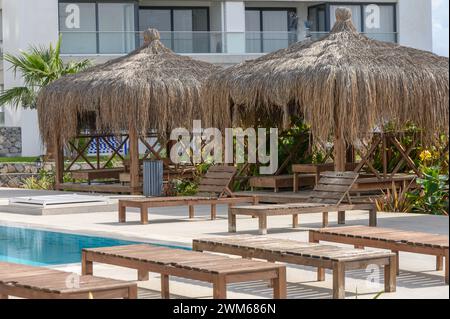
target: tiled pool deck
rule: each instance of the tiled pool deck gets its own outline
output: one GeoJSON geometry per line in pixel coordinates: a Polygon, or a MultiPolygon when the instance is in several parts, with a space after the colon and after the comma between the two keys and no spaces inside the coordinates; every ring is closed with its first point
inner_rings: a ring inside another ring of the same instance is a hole
{"type": "MultiPolygon", "coordinates": [[[[179,246],[190,246],[192,238],[227,236],[226,207],[218,207],[218,220],[209,221],[209,209],[205,206],[196,208],[196,218],[189,221],[186,207],[178,208],[161,208],[153,211],[149,216],[150,223],[146,225],[139,225],[139,214],[132,211],[127,217],[129,222],[125,224],[118,224],[116,211],[109,212],[47,216],[30,216],[17,214],[3,213],[0,205],[0,224],[27,225],[31,227],[116,238],[141,241],[166,243],[179,246]]],[[[400,261],[400,274],[396,293],[383,294],[380,298],[449,298],[449,286],[444,284],[443,271],[435,271],[435,258],[431,256],[401,253],[400,261]]],[[[315,282],[316,274],[313,268],[293,266],[289,265],[288,270],[288,298],[331,298],[332,276],[328,273],[325,282],[315,282]]],[[[449,217],[392,213],[379,213],[379,227],[388,227],[406,230],[420,231],[449,235],[449,217]]],[[[290,227],[291,220],[289,216],[273,217],[268,220],[269,236],[276,238],[286,238],[307,241],[307,228],[318,228],[321,224],[321,213],[300,216],[300,228],[294,229],[290,227]]],[[[368,284],[367,278],[370,274],[363,271],[348,271],[346,278],[346,292],[348,298],[372,298],[383,289],[381,285],[368,284]]],[[[172,277],[171,284],[171,294],[192,298],[211,298],[212,292],[210,285],[172,277]]],[[[264,283],[258,283],[236,284],[230,286],[228,298],[271,298],[271,289],[264,283]]],[[[136,280],[135,272],[121,268],[104,265],[95,265],[94,270],[96,275],[128,280],[136,280]]],[[[238,219],[238,233],[256,234],[257,220],[244,217],[238,219]]],[[[368,215],[364,212],[347,213],[347,224],[367,225],[368,215]]],[[[158,275],[152,275],[148,282],[140,282],[138,286],[158,292],[160,283],[158,275]]],[[[80,264],[71,264],[57,268],[80,273],[80,264]]],[[[336,223],[336,214],[330,214],[330,227],[336,223]]],[[[158,294],[150,293],[146,296],[158,296],[158,294]]]]}

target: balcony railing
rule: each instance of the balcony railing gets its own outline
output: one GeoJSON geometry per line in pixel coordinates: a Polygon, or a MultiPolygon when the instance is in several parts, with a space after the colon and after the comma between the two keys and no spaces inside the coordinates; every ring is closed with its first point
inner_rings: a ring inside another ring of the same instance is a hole
{"type": "MultiPolygon", "coordinates": [[[[307,32],[306,34],[294,32],[218,32],[214,31],[202,32],[197,32],[179,31],[171,32],[161,31],[161,41],[169,48],[178,53],[193,54],[206,54],[234,53],[238,54],[253,53],[266,53],[287,47],[291,44],[305,39],[308,36],[315,40],[324,36],[328,33],[322,32],[307,32]]],[[[125,54],[141,46],[143,42],[143,32],[93,32],[71,31],[69,32],[61,32],[62,38],[62,45],[61,49],[63,54],[91,55],[94,54],[125,54]]],[[[365,35],[379,40],[396,42],[396,33],[371,33],[365,35]]]]}

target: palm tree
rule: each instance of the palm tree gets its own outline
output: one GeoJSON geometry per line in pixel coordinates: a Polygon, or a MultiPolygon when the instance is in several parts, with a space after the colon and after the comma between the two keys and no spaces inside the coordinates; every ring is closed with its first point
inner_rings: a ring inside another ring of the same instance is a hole
{"type": "Polygon", "coordinates": [[[0,106],[8,104],[16,108],[20,106],[32,109],[36,109],[36,98],[41,88],[53,81],[67,74],[74,74],[86,68],[91,65],[91,61],[86,59],[81,61],[64,63],[60,57],[61,37],[57,41],[55,48],[50,44],[49,48],[32,46],[27,52],[22,51],[16,56],[9,54],[4,54],[4,60],[10,63],[15,77],[19,74],[23,79],[23,86],[16,87],[6,90],[0,94],[0,106]]]}

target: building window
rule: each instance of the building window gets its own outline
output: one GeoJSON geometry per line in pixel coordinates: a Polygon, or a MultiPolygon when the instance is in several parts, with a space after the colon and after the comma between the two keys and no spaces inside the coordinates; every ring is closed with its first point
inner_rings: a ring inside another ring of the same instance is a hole
{"type": "Polygon", "coordinates": [[[285,48],[290,44],[297,41],[297,26],[298,20],[295,8],[269,8],[265,9],[257,8],[246,8],[246,52],[253,53],[262,53],[271,52],[283,48],[285,48]]]}
{"type": "Polygon", "coordinates": [[[127,1],[110,3],[106,0],[105,1],[89,2],[69,2],[65,1],[59,3],[59,30],[63,35],[63,39],[61,51],[67,54],[90,54],[94,53],[105,54],[119,54],[128,52],[136,47],[135,20],[136,1],[127,1]]]}
{"type": "Polygon", "coordinates": [[[343,7],[349,8],[352,12],[352,21],[358,31],[363,33],[367,36],[379,40],[393,42],[397,42],[396,29],[396,8],[395,4],[359,4],[355,3],[341,4],[337,5],[331,3],[308,7],[308,19],[310,23],[310,30],[319,37],[331,30],[336,21],[335,14],[336,8],[343,7]]]}
{"type": "Polygon", "coordinates": [[[139,30],[143,31],[149,28],[154,28],[160,31],[162,41],[166,46],[179,53],[210,53],[209,16],[209,9],[202,7],[189,8],[165,7],[141,7],[139,11],[139,30]]]}

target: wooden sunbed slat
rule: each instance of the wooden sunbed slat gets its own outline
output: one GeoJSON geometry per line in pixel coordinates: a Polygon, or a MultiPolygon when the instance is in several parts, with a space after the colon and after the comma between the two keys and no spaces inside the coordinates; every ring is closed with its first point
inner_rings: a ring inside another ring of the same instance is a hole
{"type": "Polygon", "coordinates": [[[364,247],[369,247],[392,250],[397,253],[401,251],[405,252],[423,254],[436,256],[436,270],[442,270],[443,260],[445,257],[445,281],[448,285],[449,279],[449,262],[448,258],[449,240],[448,236],[441,235],[422,232],[385,228],[372,229],[365,226],[351,227],[327,228],[317,230],[310,230],[309,236],[311,241],[316,242],[325,241],[336,242],[364,247]]]}
{"type": "Polygon", "coordinates": [[[42,296],[41,298],[52,298],[58,295],[63,296],[67,298],[89,292],[95,294],[100,291],[110,295],[112,297],[121,297],[136,298],[137,286],[133,283],[111,279],[89,276],[78,276],[79,281],[77,287],[67,287],[68,276],[73,275],[70,273],[53,269],[17,264],[6,262],[0,262],[0,286],[2,286],[4,294],[12,294],[19,297],[42,296]]]}
{"type": "Polygon", "coordinates": [[[318,280],[322,281],[325,280],[325,273],[324,269],[332,269],[333,279],[333,294],[334,298],[344,298],[345,269],[365,269],[366,265],[373,264],[385,267],[385,291],[395,291],[396,279],[395,272],[392,271],[396,264],[396,256],[392,253],[380,251],[372,251],[360,249],[351,249],[343,247],[328,245],[323,245],[316,243],[305,243],[291,240],[262,237],[253,237],[242,235],[242,236],[196,239],[193,242],[193,249],[201,251],[211,251],[221,253],[231,254],[248,258],[255,258],[289,263],[310,266],[318,268],[318,280]]]}
{"type": "Polygon", "coordinates": [[[260,237],[262,239],[246,237],[227,238],[215,238],[197,239],[193,242],[202,242],[214,245],[216,247],[224,246],[228,247],[232,247],[244,250],[253,251],[261,251],[279,254],[282,255],[294,255],[329,260],[334,260],[338,261],[342,259],[348,260],[352,258],[360,259],[365,257],[370,258],[381,256],[386,256],[385,252],[380,252],[358,249],[350,249],[343,247],[313,243],[309,243],[283,239],[260,237]]]}

